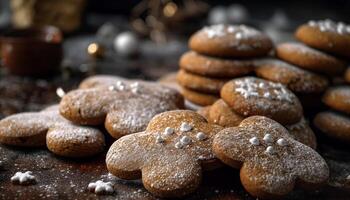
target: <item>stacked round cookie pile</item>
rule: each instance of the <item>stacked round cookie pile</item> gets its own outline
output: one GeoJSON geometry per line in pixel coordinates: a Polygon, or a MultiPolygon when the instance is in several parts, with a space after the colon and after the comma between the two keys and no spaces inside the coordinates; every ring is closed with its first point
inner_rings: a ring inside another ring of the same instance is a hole
{"type": "Polygon", "coordinates": [[[306,24],[300,26],[295,33],[296,38],[303,43],[295,42],[288,42],[277,45],[276,50],[276,56],[284,61],[270,61],[257,62],[256,75],[266,79],[285,84],[299,97],[305,108],[314,108],[319,106],[322,93],[327,87],[329,78],[331,79],[343,73],[346,65],[342,58],[350,56],[349,52],[350,38],[350,27],[342,23],[336,23],[330,20],[325,20],[321,21],[311,21],[306,24]]]}
{"type": "Polygon", "coordinates": [[[190,51],[185,53],[181,58],[179,63],[180,67],[177,77],[177,81],[182,87],[182,93],[187,100],[195,104],[203,106],[210,105],[220,98],[219,96],[220,90],[225,83],[230,79],[243,76],[253,72],[254,68],[253,59],[261,56],[265,56],[269,53],[273,46],[272,42],[266,35],[255,29],[244,25],[214,25],[209,27],[205,27],[197,32],[190,38],[189,43],[190,51]]]}

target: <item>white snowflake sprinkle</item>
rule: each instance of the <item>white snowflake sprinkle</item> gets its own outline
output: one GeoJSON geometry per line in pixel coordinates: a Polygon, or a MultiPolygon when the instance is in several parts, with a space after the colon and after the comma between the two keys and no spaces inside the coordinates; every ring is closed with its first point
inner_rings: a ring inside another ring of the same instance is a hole
{"type": "Polygon", "coordinates": [[[176,144],[175,142],[175,148],[181,149],[182,147],[183,149],[183,144],[181,142],[177,142],[176,144]]]}
{"type": "Polygon", "coordinates": [[[183,132],[187,132],[191,130],[192,130],[193,127],[189,124],[185,122],[183,122],[180,127],[180,131],[183,132]]]}
{"type": "Polygon", "coordinates": [[[272,146],[268,146],[265,151],[267,154],[271,154],[275,153],[275,151],[273,147],[272,146]]]}
{"type": "Polygon", "coordinates": [[[60,87],[56,89],[56,93],[58,97],[63,98],[64,94],[65,96],[65,91],[60,87]]]}
{"type": "Polygon", "coordinates": [[[198,132],[196,135],[197,140],[202,141],[206,139],[207,139],[207,135],[206,134],[202,132],[198,132]]]}
{"type": "Polygon", "coordinates": [[[256,137],[251,137],[253,138],[249,139],[249,141],[251,144],[256,146],[260,144],[259,139],[256,137]]]}
{"type": "Polygon", "coordinates": [[[14,176],[12,177],[11,178],[11,182],[15,184],[25,185],[32,184],[36,183],[36,179],[35,176],[33,176],[31,171],[28,171],[23,173],[21,172],[16,172],[14,176]]]}
{"type": "Polygon", "coordinates": [[[262,139],[267,143],[273,143],[273,139],[271,134],[265,134],[264,138],[262,139]]]}
{"type": "Polygon", "coordinates": [[[281,138],[277,140],[277,144],[281,146],[286,146],[287,145],[287,141],[285,139],[281,138]]]}
{"type": "Polygon", "coordinates": [[[98,181],[90,183],[89,182],[88,189],[92,192],[93,192],[97,194],[112,194],[114,191],[113,186],[111,182],[104,182],[100,180],[98,180],[98,181]]]}
{"type": "Polygon", "coordinates": [[[165,141],[164,138],[163,139],[161,135],[157,135],[156,138],[156,143],[163,143],[165,141]]]}
{"type": "Polygon", "coordinates": [[[174,129],[170,127],[166,127],[163,133],[164,135],[168,136],[173,134],[174,133],[174,129]]]}
{"type": "Polygon", "coordinates": [[[180,141],[183,145],[187,145],[191,143],[192,141],[192,139],[191,138],[187,136],[183,136],[180,140],[180,141]]]}

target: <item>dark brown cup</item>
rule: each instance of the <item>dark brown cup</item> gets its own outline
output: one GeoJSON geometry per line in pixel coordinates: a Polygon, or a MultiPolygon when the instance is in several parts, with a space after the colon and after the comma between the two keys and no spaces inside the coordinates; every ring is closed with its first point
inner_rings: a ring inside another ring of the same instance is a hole
{"type": "Polygon", "coordinates": [[[7,68],[8,72],[12,74],[24,76],[44,76],[57,72],[63,58],[62,41],[62,34],[60,30],[52,26],[46,26],[41,28],[19,29],[10,30],[0,36],[2,65],[7,68]]]}

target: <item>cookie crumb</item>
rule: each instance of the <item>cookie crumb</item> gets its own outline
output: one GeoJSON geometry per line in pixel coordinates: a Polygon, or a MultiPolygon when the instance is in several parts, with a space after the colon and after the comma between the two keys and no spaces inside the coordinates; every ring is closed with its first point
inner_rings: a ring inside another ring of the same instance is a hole
{"type": "Polygon", "coordinates": [[[31,171],[27,171],[23,173],[21,172],[16,172],[14,176],[11,177],[11,182],[14,184],[25,185],[34,184],[36,183],[36,179],[35,176],[33,176],[31,171]]]}
{"type": "Polygon", "coordinates": [[[167,136],[172,135],[174,133],[174,129],[170,127],[166,127],[163,134],[167,136]]]}
{"type": "Polygon", "coordinates": [[[251,137],[253,138],[249,139],[249,141],[251,144],[256,146],[260,144],[259,139],[256,137],[251,137]]]}
{"type": "Polygon", "coordinates": [[[275,151],[273,147],[271,146],[269,146],[267,147],[265,152],[269,154],[271,154],[275,153],[275,151]]]}
{"type": "Polygon", "coordinates": [[[197,140],[202,141],[206,139],[207,139],[207,135],[206,134],[202,132],[198,132],[196,135],[197,140]]]}
{"type": "Polygon", "coordinates": [[[287,141],[285,139],[281,138],[277,140],[277,144],[281,146],[286,146],[287,145],[287,141]]]}
{"type": "Polygon", "coordinates": [[[89,182],[88,188],[90,191],[95,193],[96,194],[112,194],[114,191],[113,186],[111,182],[104,182],[100,180],[98,180],[98,181],[90,183],[89,182]]]}
{"type": "Polygon", "coordinates": [[[193,127],[189,124],[185,122],[183,122],[180,127],[180,131],[182,132],[186,132],[191,131],[193,127]]]}

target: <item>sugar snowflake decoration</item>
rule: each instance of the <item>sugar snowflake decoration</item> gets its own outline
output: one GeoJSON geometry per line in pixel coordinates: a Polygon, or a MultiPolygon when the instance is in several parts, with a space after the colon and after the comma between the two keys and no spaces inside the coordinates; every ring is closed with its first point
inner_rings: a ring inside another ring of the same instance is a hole
{"type": "Polygon", "coordinates": [[[35,176],[33,176],[31,171],[28,171],[23,173],[21,172],[16,172],[14,176],[11,177],[11,182],[15,184],[24,185],[34,184],[36,183],[36,179],[35,176]]]}
{"type": "Polygon", "coordinates": [[[114,191],[113,184],[110,182],[104,182],[100,180],[98,180],[98,181],[90,183],[89,182],[88,189],[92,192],[93,192],[97,194],[112,194],[114,191]]]}

